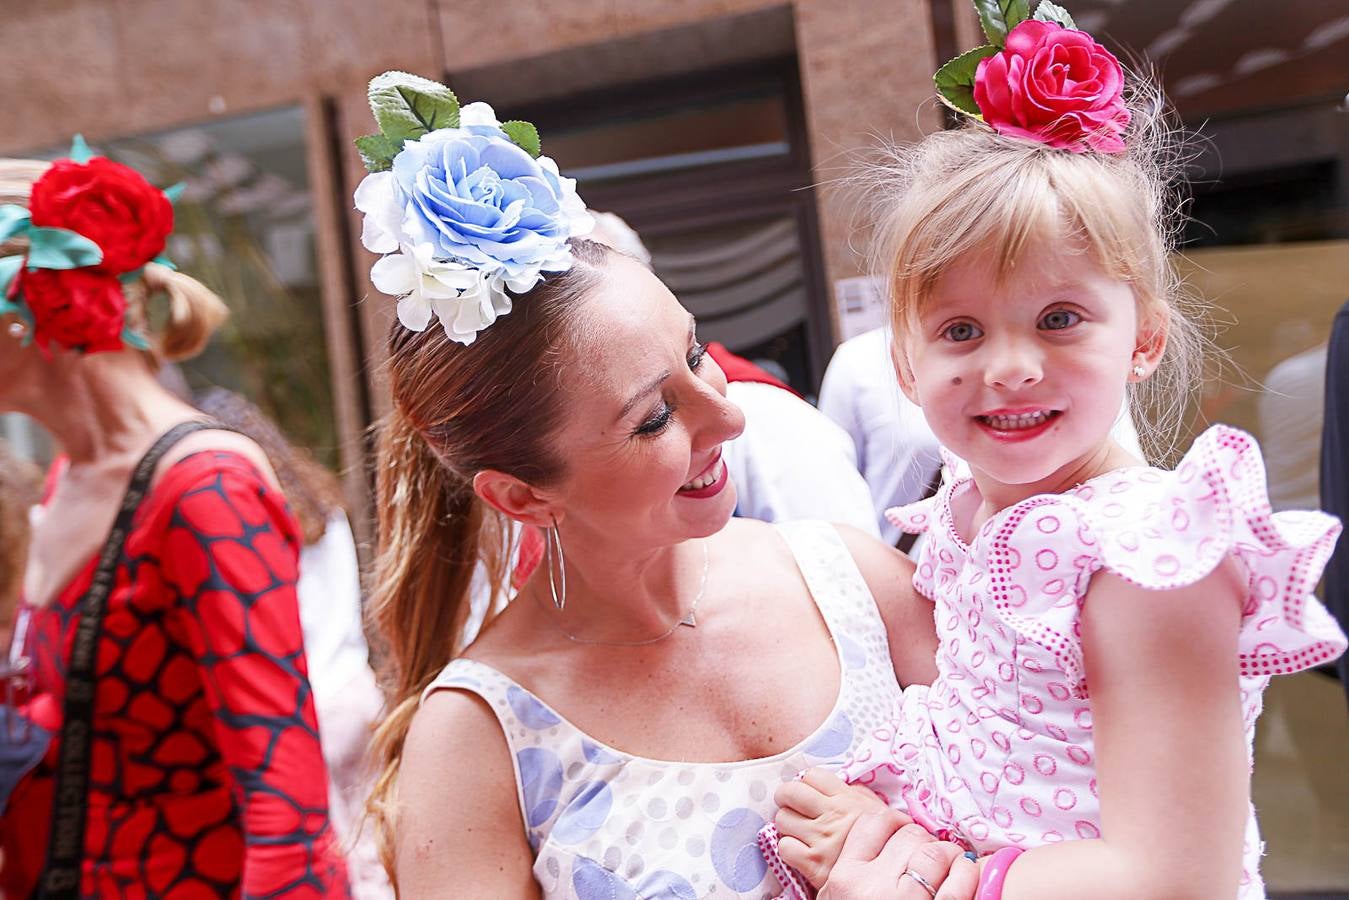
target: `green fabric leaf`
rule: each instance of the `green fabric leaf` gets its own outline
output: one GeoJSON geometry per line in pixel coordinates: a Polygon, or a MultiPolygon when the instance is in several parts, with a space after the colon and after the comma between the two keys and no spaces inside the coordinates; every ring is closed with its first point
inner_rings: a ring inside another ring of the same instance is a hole
{"type": "Polygon", "coordinates": [[[1066,9],[1048,0],[1042,0],[1037,7],[1034,16],[1036,20],[1055,23],[1065,28],[1077,30],[1076,24],[1066,9]]]}
{"type": "Polygon", "coordinates": [[[172,205],[176,205],[186,186],[185,182],[179,182],[163,190],[163,192],[172,205]]]}
{"type": "Polygon", "coordinates": [[[176,264],[165,254],[161,254],[150,261],[154,263],[176,271],[178,268],[176,264]]]}
{"type": "Polygon", "coordinates": [[[151,350],[151,346],[147,340],[140,334],[134,331],[128,327],[124,327],[120,336],[124,344],[134,349],[145,351],[151,350]]]}
{"type": "Polygon", "coordinates": [[[1000,52],[998,47],[991,45],[983,45],[960,55],[946,63],[934,74],[934,82],[940,98],[954,109],[975,116],[980,116],[981,112],[974,99],[973,90],[976,70],[980,61],[1000,52]]]}
{"type": "Polygon", "coordinates": [[[71,147],[68,156],[72,161],[81,164],[87,163],[95,155],[92,151],[81,134],[77,134],[73,137],[71,147]]]}
{"type": "Polygon", "coordinates": [[[5,204],[0,206],[0,243],[7,241],[17,235],[24,233],[31,225],[31,218],[29,210],[17,204],[5,204]]]}
{"type": "Polygon", "coordinates": [[[1029,0],[974,0],[984,32],[990,43],[998,48],[1002,48],[1005,44],[1007,34],[1016,26],[1030,17],[1029,0]]]}
{"type": "Polygon", "coordinates": [[[133,283],[140,279],[144,271],[144,266],[122,274],[118,276],[118,281],[124,285],[128,285],[133,283]]]}
{"type": "Polygon", "coordinates": [[[407,73],[391,71],[376,77],[370,83],[368,93],[371,108],[383,134],[387,137],[400,143],[405,140],[418,138],[430,131],[459,125],[459,104],[453,92],[441,84],[407,73]]]}
{"type": "Polygon", "coordinates": [[[17,312],[19,307],[7,299],[12,281],[22,267],[25,257],[16,255],[0,258],[0,314],[8,312],[17,312]]]}
{"type": "Polygon", "coordinates": [[[66,229],[50,227],[31,227],[28,232],[30,241],[27,264],[29,269],[72,269],[95,265],[102,261],[103,255],[98,245],[88,238],[66,229]]]}
{"type": "Polygon", "coordinates": [[[401,150],[402,142],[391,139],[382,134],[375,134],[358,137],[354,142],[361,156],[367,171],[372,172],[386,171],[391,168],[393,159],[401,150]]]}
{"type": "Polygon", "coordinates": [[[502,123],[502,129],[511,140],[535,158],[541,156],[541,141],[538,131],[531,123],[518,120],[513,120],[502,123]]]}

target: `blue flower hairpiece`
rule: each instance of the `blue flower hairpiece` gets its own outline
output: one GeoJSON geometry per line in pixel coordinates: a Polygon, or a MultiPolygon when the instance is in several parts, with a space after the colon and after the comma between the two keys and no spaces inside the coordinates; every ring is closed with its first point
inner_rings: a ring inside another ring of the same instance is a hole
{"type": "Polygon", "coordinates": [[[537,132],[528,122],[499,122],[489,104],[478,102],[461,107],[451,91],[438,83],[402,72],[387,72],[370,81],[368,99],[382,131],[356,140],[369,173],[355,191],[355,207],[364,214],[362,242],[367,249],[384,255],[371,267],[371,280],[380,291],[398,297],[398,318],[405,327],[422,332],[435,317],[452,340],[469,345],[484,328],[511,310],[512,295],[529,291],[548,274],[568,270],[573,262],[567,240],[588,233],[594,224],[571,179],[562,177],[554,160],[542,155],[537,132]]]}

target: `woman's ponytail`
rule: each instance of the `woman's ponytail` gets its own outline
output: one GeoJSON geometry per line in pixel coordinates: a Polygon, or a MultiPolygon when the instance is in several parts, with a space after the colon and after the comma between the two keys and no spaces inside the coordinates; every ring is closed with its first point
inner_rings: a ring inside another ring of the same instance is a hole
{"type": "Polygon", "coordinates": [[[141,282],[145,296],[164,294],[168,301],[167,317],[154,340],[161,361],[173,362],[188,359],[200,353],[216,330],[229,315],[228,308],[220,298],[196,279],[162,265],[150,263],[143,270],[141,282]]]}
{"type": "Polygon", "coordinates": [[[479,559],[491,586],[505,584],[505,537],[499,515],[479,500],[468,483],[456,483],[456,477],[437,457],[405,414],[395,408],[382,425],[377,452],[378,539],[374,584],[369,606],[371,627],[378,636],[388,714],[373,735],[372,755],[381,769],[368,803],[368,812],[374,819],[380,856],[393,881],[396,778],[408,729],[424,689],[456,653],[470,607],[470,592],[479,559]]]}

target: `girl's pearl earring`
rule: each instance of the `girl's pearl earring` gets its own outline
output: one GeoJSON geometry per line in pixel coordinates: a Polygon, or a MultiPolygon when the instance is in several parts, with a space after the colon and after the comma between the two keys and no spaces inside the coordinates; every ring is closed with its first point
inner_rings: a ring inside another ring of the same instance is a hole
{"type": "Polygon", "coordinates": [[[20,339],[26,336],[27,332],[27,327],[22,321],[12,321],[7,328],[7,332],[9,336],[16,339],[20,339]]]}

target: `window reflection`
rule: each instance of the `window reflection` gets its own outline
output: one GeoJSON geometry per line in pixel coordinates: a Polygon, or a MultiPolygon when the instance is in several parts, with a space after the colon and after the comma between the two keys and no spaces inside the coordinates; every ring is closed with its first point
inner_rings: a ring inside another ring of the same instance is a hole
{"type": "Polygon", "coordinates": [[[194,392],[217,385],[242,393],[260,406],[298,445],[308,447],[327,465],[337,467],[337,444],[314,240],[314,219],[304,145],[304,110],[294,107],[102,143],[96,149],[143,172],[154,183],[165,186],[180,182],[186,186],[175,208],[176,221],[167,252],[177,265],[217,292],[231,309],[231,318],[201,356],[182,364],[183,375],[194,392]]]}

